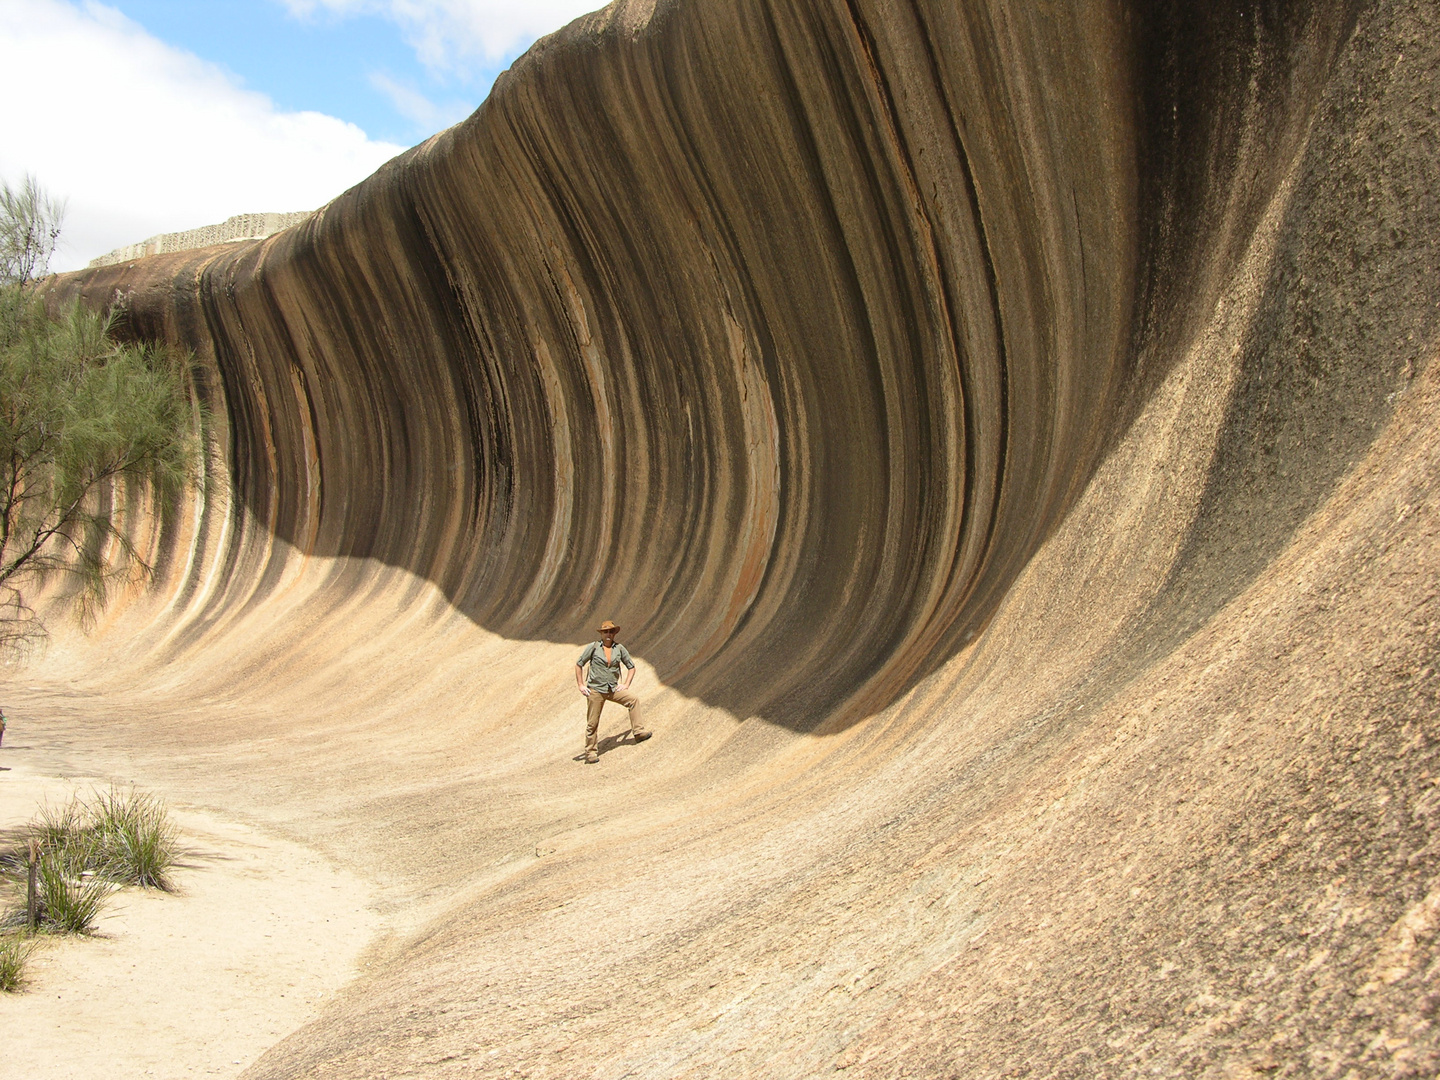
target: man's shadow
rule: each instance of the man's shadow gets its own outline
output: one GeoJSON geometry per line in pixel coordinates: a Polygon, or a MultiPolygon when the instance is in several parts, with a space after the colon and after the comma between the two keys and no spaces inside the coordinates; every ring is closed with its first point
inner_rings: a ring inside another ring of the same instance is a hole
{"type": "MultiPolygon", "coordinates": [[[[637,745],[630,732],[625,732],[604,737],[597,744],[598,753],[602,756],[611,750],[625,744],[637,745]]],[[[586,756],[584,750],[572,758],[572,761],[583,762],[586,756]]]]}

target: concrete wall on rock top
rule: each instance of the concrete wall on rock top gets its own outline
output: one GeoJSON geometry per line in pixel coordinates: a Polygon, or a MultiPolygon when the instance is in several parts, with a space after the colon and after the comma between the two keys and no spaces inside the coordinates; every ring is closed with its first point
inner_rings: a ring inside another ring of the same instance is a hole
{"type": "Polygon", "coordinates": [[[156,235],[138,243],[123,246],[90,261],[90,268],[117,265],[152,255],[187,251],[219,244],[266,238],[283,229],[298,224],[308,217],[310,211],[291,213],[254,213],[235,215],[218,224],[172,233],[156,235]]]}

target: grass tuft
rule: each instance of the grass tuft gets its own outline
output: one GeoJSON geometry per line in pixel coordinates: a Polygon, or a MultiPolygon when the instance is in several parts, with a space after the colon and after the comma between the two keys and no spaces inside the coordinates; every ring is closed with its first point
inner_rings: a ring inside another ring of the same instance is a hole
{"type": "Polygon", "coordinates": [[[37,945],[36,940],[32,937],[16,933],[0,933],[0,992],[16,993],[22,988],[24,981],[24,967],[37,945]]]}
{"type": "Polygon", "coordinates": [[[112,881],[89,868],[93,857],[90,852],[78,847],[47,850],[41,856],[38,863],[37,888],[42,928],[52,932],[80,934],[88,932],[108,896],[116,887],[112,881]]]}
{"type": "Polygon", "coordinates": [[[61,805],[55,806],[47,802],[42,804],[27,828],[28,837],[45,849],[62,849],[70,846],[86,829],[86,816],[84,804],[73,796],[61,805]]]}
{"type": "Polygon", "coordinates": [[[87,827],[92,835],[96,851],[93,867],[113,882],[169,891],[174,886],[170,876],[178,857],[178,837],[163,801],[156,796],[131,789],[124,791],[114,788],[98,794],[85,806],[87,827]]]}
{"type": "MultiPolygon", "coordinates": [[[[162,799],[133,789],[113,788],[92,793],[88,799],[72,798],[60,805],[43,805],[29,825],[26,845],[0,857],[0,873],[23,891],[28,873],[28,850],[32,841],[39,852],[36,875],[39,929],[51,933],[87,933],[109,895],[121,885],[172,890],[172,873],[178,858],[178,835],[162,799]]],[[[8,913],[0,923],[11,927],[26,925],[24,908],[8,913]]]]}

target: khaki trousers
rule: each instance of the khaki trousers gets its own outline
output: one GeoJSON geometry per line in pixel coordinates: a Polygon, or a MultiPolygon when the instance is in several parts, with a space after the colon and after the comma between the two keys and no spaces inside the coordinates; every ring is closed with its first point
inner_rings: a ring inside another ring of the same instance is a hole
{"type": "Polygon", "coordinates": [[[606,701],[612,701],[625,707],[629,712],[629,718],[632,731],[639,730],[639,699],[635,694],[626,689],[618,687],[608,694],[591,689],[587,699],[587,708],[586,751],[598,750],[598,729],[601,712],[606,701]]]}

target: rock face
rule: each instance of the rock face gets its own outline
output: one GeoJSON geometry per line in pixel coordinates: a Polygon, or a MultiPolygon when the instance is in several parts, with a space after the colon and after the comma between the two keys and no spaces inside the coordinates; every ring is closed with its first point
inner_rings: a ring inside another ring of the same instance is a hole
{"type": "Polygon", "coordinates": [[[637,0],[589,16],[530,50],[471,119],[406,154],[296,227],[265,240],[70,274],[56,290],[97,302],[127,292],[133,332],[184,342],[205,362],[219,425],[209,493],[186,518],[147,533],[162,574],[94,644],[146,674],[94,684],[122,696],[147,679],[207,701],[231,681],[292,710],[318,752],[271,761],[224,724],[158,711],[146,737],[248,760],[265,788],[214,782],[357,865],[389,865],[398,895],[446,899],[343,1000],[266,1056],[255,1075],[810,1076],[836,1068],[867,1076],[1418,1075],[1435,1071],[1436,851],[1437,448],[1440,194],[1435,187],[1440,20],[1432,3],[1091,3],[637,0]],[[580,740],[567,657],[604,616],[665,688],[650,705],[658,737],[607,782],[541,758],[580,740]],[[368,744],[351,716],[424,712],[405,742],[368,744]],[[392,769],[336,826],[346,788],[383,747],[392,769]],[[350,705],[326,701],[341,663],[355,663],[350,705]],[[472,695],[475,728],[441,717],[455,693],[472,695]]]}

